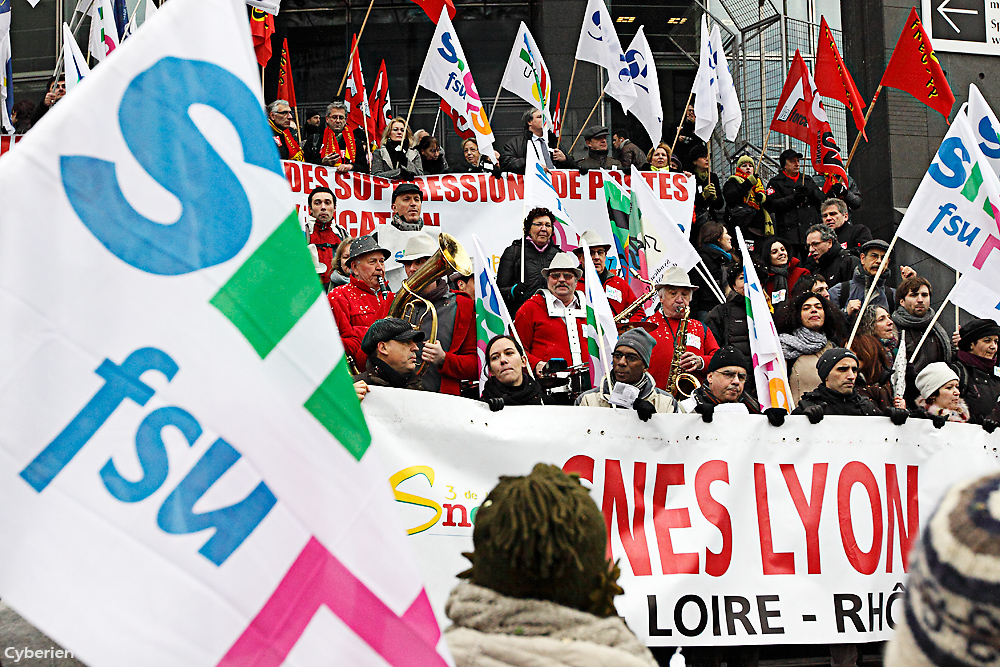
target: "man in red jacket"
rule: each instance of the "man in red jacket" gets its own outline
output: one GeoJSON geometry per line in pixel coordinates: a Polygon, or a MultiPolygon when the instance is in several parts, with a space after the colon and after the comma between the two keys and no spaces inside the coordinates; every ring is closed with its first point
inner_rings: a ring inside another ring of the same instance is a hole
{"type": "Polygon", "coordinates": [[[554,358],[563,358],[570,367],[590,362],[583,328],[586,323],[586,309],[585,294],[574,290],[583,273],[575,257],[569,253],[559,253],[553,259],[548,268],[540,270],[547,282],[547,290],[541,290],[526,301],[516,313],[514,323],[530,363],[536,374],[541,374],[547,363],[554,358]]]}
{"type": "MultiPolygon", "coordinates": [[[[679,266],[667,270],[657,284],[660,306],[648,320],[657,326],[652,335],[656,340],[649,367],[649,373],[653,376],[657,386],[669,391],[668,380],[674,355],[675,341],[684,311],[689,309],[692,295],[697,286],[692,284],[686,272],[679,266]]],[[[719,347],[711,331],[693,317],[689,317],[686,326],[685,350],[680,361],[680,371],[693,374],[703,381],[704,370],[719,347]]]]}
{"type": "MultiPolygon", "coordinates": [[[[605,243],[598,233],[592,230],[586,230],[582,236],[589,246],[590,250],[590,258],[601,282],[613,313],[617,315],[625,308],[633,303],[636,298],[634,293],[626,280],[606,268],[606,257],[611,244],[605,243]]],[[[583,246],[573,251],[582,267],[583,260],[583,246]]],[[[575,289],[585,293],[585,285],[582,278],[575,289]]]]}
{"type": "Polygon", "coordinates": [[[346,352],[353,361],[355,367],[359,372],[366,368],[367,357],[361,348],[362,339],[370,326],[377,320],[386,316],[393,297],[384,280],[384,263],[390,254],[388,250],[379,247],[371,236],[363,236],[353,242],[347,262],[352,271],[351,282],[331,290],[328,297],[346,352]]]}
{"type": "MultiPolygon", "coordinates": [[[[447,277],[442,277],[420,291],[420,296],[430,301],[437,314],[438,322],[436,341],[429,340],[433,318],[425,310],[424,304],[417,299],[414,308],[414,324],[428,339],[422,343],[418,358],[424,369],[420,376],[420,385],[423,390],[453,395],[460,395],[461,380],[475,380],[478,376],[478,364],[474,301],[465,294],[457,294],[450,291],[447,277]]],[[[438,251],[439,245],[435,238],[425,232],[417,232],[406,243],[403,255],[399,261],[403,265],[408,280],[438,251]]]]}
{"type": "Polygon", "coordinates": [[[326,265],[327,269],[320,277],[325,290],[330,282],[330,273],[335,265],[333,256],[337,246],[344,238],[344,230],[338,230],[336,222],[336,199],[331,189],[326,187],[317,187],[308,195],[308,202],[310,215],[315,221],[308,241],[317,247],[319,261],[326,265]]]}

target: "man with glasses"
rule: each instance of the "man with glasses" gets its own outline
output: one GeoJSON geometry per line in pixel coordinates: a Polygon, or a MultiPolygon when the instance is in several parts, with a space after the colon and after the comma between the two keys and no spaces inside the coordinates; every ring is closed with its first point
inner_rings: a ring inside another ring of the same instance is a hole
{"type": "Polygon", "coordinates": [[[268,119],[281,160],[291,160],[300,161],[304,160],[302,149],[290,129],[293,116],[291,108],[288,102],[284,100],[276,100],[267,106],[268,119]]]}
{"type": "MultiPolygon", "coordinates": [[[[369,168],[367,142],[363,128],[355,128],[350,131],[345,130],[347,123],[347,107],[344,101],[336,100],[327,107],[323,132],[312,135],[308,138],[304,146],[306,160],[312,163],[333,167],[340,173],[350,171],[361,173],[369,173],[369,168]]],[[[375,141],[374,136],[370,140],[375,141]]]]}
{"type": "Polygon", "coordinates": [[[707,368],[706,380],[689,398],[681,403],[687,412],[696,412],[702,415],[704,421],[711,422],[717,406],[725,404],[723,411],[744,414],[761,414],[759,403],[745,391],[747,381],[750,374],[750,365],[745,355],[734,347],[730,346],[716,350],[707,368]]]}
{"type": "Polygon", "coordinates": [[[635,328],[621,334],[612,356],[611,384],[606,377],[602,380],[600,389],[593,389],[582,394],[577,398],[576,405],[588,407],[618,407],[635,410],[641,420],[646,421],[655,413],[672,413],[684,411],[673,396],[658,387],[648,370],[651,353],[656,341],[642,328],[635,328]]]}
{"type": "Polygon", "coordinates": [[[502,252],[497,272],[497,284],[510,312],[515,313],[532,296],[547,286],[542,270],[548,267],[559,251],[558,245],[553,242],[554,223],[555,217],[550,209],[539,207],[529,211],[523,223],[524,237],[515,241],[502,252]]]}
{"type": "Polygon", "coordinates": [[[856,267],[860,265],[860,260],[852,255],[845,249],[840,246],[835,231],[823,223],[817,223],[808,228],[805,239],[809,257],[805,264],[805,268],[824,277],[829,287],[852,279],[856,267]]]}

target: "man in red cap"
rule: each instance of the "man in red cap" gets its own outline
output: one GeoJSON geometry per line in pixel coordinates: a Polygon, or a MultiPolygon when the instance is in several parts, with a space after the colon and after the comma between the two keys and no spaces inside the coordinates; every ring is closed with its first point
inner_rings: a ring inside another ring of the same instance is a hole
{"type": "Polygon", "coordinates": [[[366,368],[367,357],[360,347],[368,328],[377,320],[386,316],[394,295],[385,283],[385,261],[390,255],[389,251],[381,248],[371,236],[363,236],[353,242],[347,262],[352,274],[350,282],[332,290],[328,298],[337,323],[346,353],[350,356],[356,369],[360,371],[366,368]]]}

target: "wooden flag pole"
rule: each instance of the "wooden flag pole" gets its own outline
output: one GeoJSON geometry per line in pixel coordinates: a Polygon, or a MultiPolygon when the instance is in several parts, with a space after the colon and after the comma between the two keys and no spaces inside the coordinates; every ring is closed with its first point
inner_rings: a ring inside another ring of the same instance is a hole
{"type": "Polygon", "coordinates": [[[693,85],[692,87],[679,123],[675,135],[675,137],[671,146],[670,154],[673,155],[676,144],[678,142],[680,133],[685,120],[687,111],[690,105],[694,90],[693,85]]]}
{"type": "MultiPolygon", "coordinates": [[[[568,104],[572,90],[578,60],[574,59],[574,61],[567,93],[567,97],[562,110],[561,123],[565,122],[566,114],[568,108],[568,104]]],[[[557,148],[560,148],[562,131],[560,127],[560,135],[557,139],[557,148]]]]}
{"type": "Polygon", "coordinates": [[[374,0],[371,0],[362,24],[347,61],[347,65],[339,87],[337,93],[338,98],[341,94],[345,85],[347,76],[350,70],[354,55],[357,49],[371,11],[374,4],[374,0]]]}
{"type": "MultiPolygon", "coordinates": [[[[864,123],[866,129],[867,127],[869,117],[883,87],[881,83],[877,88],[872,100],[868,108],[864,117],[864,123]]],[[[859,130],[847,160],[844,166],[845,171],[850,164],[861,139],[863,135],[862,131],[859,130]]]]}
{"type": "Polygon", "coordinates": [[[494,100],[494,102],[489,115],[488,120],[489,124],[492,125],[492,121],[493,117],[502,89],[502,87],[498,87],[498,90],[494,100]]]}
{"type": "MultiPolygon", "coordinates": [[[[405,134],[408,129],[409,125],[408,125],[415,102],[416,97],[419,90],[419,85],[415,87],[414,93],[412,97],[405,120],[404,125],[404,136],[403,141],[405,141],[405,134]]],[[[402,146],[402,141],[400,144],[400,149],[402,146]]]]}
{"type": "Polygon", "coordinates": [[[768,145],[771,132],[771,128],[769,127],[762,147],[760,155],[757,162],[754,174],[759,180],[759,171],[763,156],[766,153],[766,149],[768,145]]]}
{"type": "Polygon", "coordinates": [[[603,89],[597,101],[591,111],[582,125],[580,130],[575,139],[568,152],[571,156],[574,147],[585,129],[589,121],[600,104],[603,99],[604,94],[603,89]]]}
{"type": "Polygon", "coordinates": [[[299,144],[301,145],[302,141],[301,136],[301,128],[297,106],[293,108],[294,110],[296,125],[296,132],[299,144]]]}
{"type": "Polygon", "coordinates": [[[898,231],[893,237],[876,274],[866,294],[854,323],[849,339],[844,347],[850,349],[858,330],[862,318],[861,315],[867,307],[884,271],[889,264],[889,258],[898,238],[898,231]]]}

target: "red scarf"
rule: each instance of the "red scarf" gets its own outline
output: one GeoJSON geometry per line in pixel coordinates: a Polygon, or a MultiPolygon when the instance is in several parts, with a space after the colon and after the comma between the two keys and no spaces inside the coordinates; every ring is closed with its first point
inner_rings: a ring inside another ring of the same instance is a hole
{"type": "Polygon", "coordinates": [[[279,144],[282,139],[288,151],[288,159],[298,161],[304,161],[304,157],[303,152],[297,141],[292,134],[289,127],[281,131],[269,118],[269,123],[276,138],[280,137],[279,144]]]}
{"type": "MultiPolygon", "coordinates": [[[[337,155],[341,154],[341,149],[335,133],[328,125],[324,130],[323,142],[320,153],[321,158],[332,155],[337,155]]],[[[354,162],[357,152],[353,132],[345,130],[341,133],[346,145],[341,159],[350,162],[354,162]]]]}

